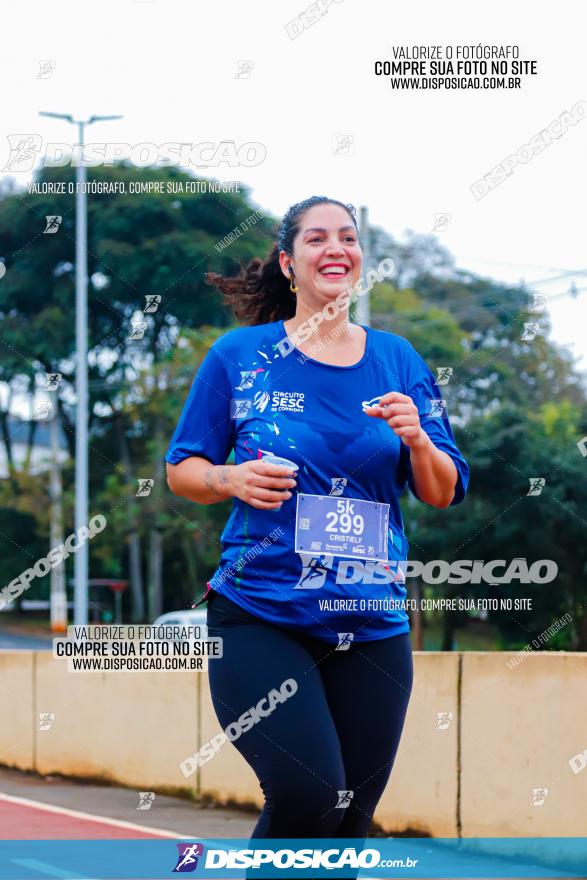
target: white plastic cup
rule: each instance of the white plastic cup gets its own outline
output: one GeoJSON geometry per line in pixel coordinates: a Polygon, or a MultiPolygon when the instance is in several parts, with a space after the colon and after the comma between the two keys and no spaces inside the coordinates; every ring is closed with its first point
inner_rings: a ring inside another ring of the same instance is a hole
{"type": "Polygon", "coordinates": [[[298,473],[299,467],[296,463],[292,461],[272,453],[263,453],[262,460],[278,466],[287,467],[294,471],[294,476],[298,473]]]}
{"type": "MultiPolygon", "coordinates": [[[[293,478],[297,477],[299,466],[294,462],[283,457],[275,455],[272,453],[268,452],[262,454],[262,460],[279,466],[291,468],[294,471],[293,478]]],[[[282,490],[274,490],[277,491],[290,491],[287,489],[282,490]]],[[[281,509],[281,503],[280,505],[278,509],[281,509]]]]}

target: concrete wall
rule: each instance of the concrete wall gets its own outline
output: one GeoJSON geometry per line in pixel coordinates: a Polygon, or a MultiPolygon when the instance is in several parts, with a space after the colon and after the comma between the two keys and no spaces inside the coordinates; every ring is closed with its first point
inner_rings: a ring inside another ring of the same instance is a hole
{"type": "MultiPolygon", "coordinates": [[[[476,652],[462,654],[427,652],[414,654],[415,680],[402,741],[390,781],[374,817],[389,832],[418,832],[438,836],[583,836],[587,822],[587,754],[583,771],[574,773],[568,761],[587,749],[587,654],[545,653],[528,655],[517,667],[506,665],[512,654],[476,652]],[[542,806],[533,789],[548,789],[542,806]]],[[[0,726],[0,763],[26,770],[103,779],[143,790],[189,790],[229,801],[263,803],[256,776],[231,743],[225,743],[215,757],[186,779],[178,765],[220,731],[210,697],[206,672],[67,673],[66,661],[53,660],[49,652],[0,651],[0,694],[3,722],[0,726]],[[39,730],[39,712],[55,715],[48,729],[39,730]]]]}
{"type": "Polygon", "coordinates": [[[34,673],[35,654],[31,651],[22,651],[14,652],[0,649],[0,709],[2,720],[0,724],[0,761],[5,764],[23,770],[32,770],[35,766],[35,727],[34,714],[35,710],[34,673]]]}
{"type": "Polygon", "coordinates": [[[587,768],[575,774],[568,762],[587,748],[587,653],[532,653],[511,669],[506,663],[515,654],[472,652],[463,654],[461,709],[461,818],[464,836],[584,836],[587,828],[587,768]],[[534,795],[534,789],[548,789],[543,804],[541,794],[534,795]]]}
{"type": "Polygon", "coordinates": [[[414,655],[414,683],[402,738],[390,780],[374,817],[384,828],[400,832],[407,831],[429,834],[436,837],[457,837],[458,757],[458,702],[459,654],[423,651],[414,655]],[[451,713],[453,719],[438,727],[438,713],[451,713]]]}
{"type": "MultiPolygon", "coordinates": [[[[35,743],[34,769],[44,775],[57,772],[69,776],[97,778],[143,789],[174,787],[195,789],[197,778],[185,780],[178,770],[179,762],[198,748],[199,691],[202,675],[194,672],[157,672],[68,673],[65,660],[53,659],[50,652],[36,652],[35,698],[29,709],[27,731],[34,731],[35,743]],[[54,717],[48,730],[39,730],[39,713],[52,713],[54,717]]],[[[9,744],[3,736],[0,759],[4,763],[10,763],[10,745],[18,742],[18,736],[10,736],[9,744]]],[[[1,674],[0,687],[7,676],[1,674]]],[[[11,658],[19,658],[21,654],[12,653],[11,658]]]]}

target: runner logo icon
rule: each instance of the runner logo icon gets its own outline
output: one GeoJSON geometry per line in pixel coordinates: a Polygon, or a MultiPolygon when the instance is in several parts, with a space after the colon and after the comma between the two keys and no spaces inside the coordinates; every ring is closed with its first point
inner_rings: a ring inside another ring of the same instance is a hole
{"type": "Polygon", "coordinates": [[[178,856],[177,863],[172,872],[194,872],[198,864],[198,859],[204,854],[204,846],[200,843],[191,843],[189,844],[184,843],[180,844],[176,844],[178,851],[178,856]]]}
{"type": "Polygon", "coordinates": [[[246,390],[252,387],[258,371],[240,371],[241,380],[240,384],[236,386],[236,390],[246,390]]]}
{"type": "Polygon", "coordinates": [[[317,589],[323,586],[325,582],[327,571],[332,568],[334,557],[328,555],[312,556],[310,554],[302,553],[300,555],[302,562],[302,571],[299,580],[294,589],[317,589]]]}
{"type": "Polygon", "coordinates": [[[242,399],[232,398],[230,401],[230,415],[231,419],[245,419],[249,413],[251,406],[251,401],[247,399],[242,399]]]}
{"type": "Polygon", "coordinates": [[[338,637],[339,639],[338,644],[335,650],[349,650],[351,643],[354,638],[354,633],[338,633],[338,637]]]}

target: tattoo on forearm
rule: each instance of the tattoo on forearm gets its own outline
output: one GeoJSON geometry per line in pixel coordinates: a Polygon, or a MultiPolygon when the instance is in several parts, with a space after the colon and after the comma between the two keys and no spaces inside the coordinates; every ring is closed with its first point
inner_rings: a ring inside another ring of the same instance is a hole
{"type": "MultiPolygon", "coordinates": [[[[208,489],[218,495],[223,495],[213,483],[213,478],[215,467],[210,467],[205,473],[205,484],[208,489]]],[[[229,479],[226,466],[223,466],[218,469],[219,482],[223,485],[228,485],[229,479]]]]}
{"type": "Polygon", "coordinates": [[[213,485],[212,480],[214,467],[210,467],[205,473],[205,485],[210,491],[217,492],[217,491],[213,485]]]}

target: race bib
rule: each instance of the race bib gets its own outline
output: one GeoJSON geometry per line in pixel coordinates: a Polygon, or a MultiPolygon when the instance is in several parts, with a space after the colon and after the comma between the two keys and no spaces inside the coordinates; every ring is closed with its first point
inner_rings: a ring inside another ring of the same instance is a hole
{"type": "Polygon", "coordinates": [[[325,554],[367,560],[388,561],[388,538],[389,504],[369,501],[354,498],[298,493],[297,500],[295,530],[295,553],[325,554]]]}

